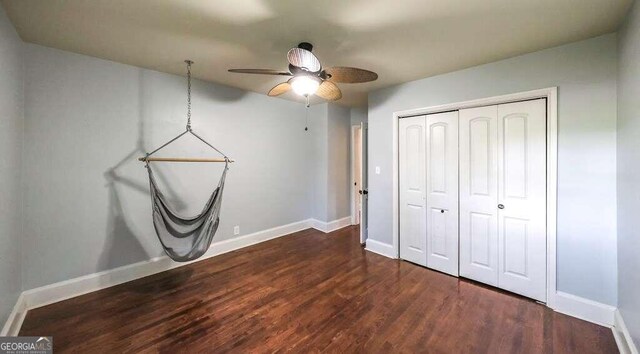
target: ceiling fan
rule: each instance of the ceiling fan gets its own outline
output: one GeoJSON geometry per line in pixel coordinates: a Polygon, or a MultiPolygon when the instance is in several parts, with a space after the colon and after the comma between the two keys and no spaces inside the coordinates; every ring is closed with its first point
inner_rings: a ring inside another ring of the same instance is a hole
{"type": "Polygon", "coordinates": [[[339,100],[342,96],[342,92],[335,83],[362,83],[376,80],[378,76],[375,72],[351,67],[332,67],[323,69],[319,60],[312,52],[313,47],[311,43],[303,42],[296,47],[289,50],[287,54],[287,58],[289,62],[288,71],[284,71],[268,69],[230,69],[229,72],[238,73],[273,75],[287,76],[292,77],[287,81],[279,84],[272,88],[268,93],[269,96],[278,96],[292,90],[297,94],[306,97],[307,101],[310,95],[316,95],[324,99],[331,101],[339,100]]]}

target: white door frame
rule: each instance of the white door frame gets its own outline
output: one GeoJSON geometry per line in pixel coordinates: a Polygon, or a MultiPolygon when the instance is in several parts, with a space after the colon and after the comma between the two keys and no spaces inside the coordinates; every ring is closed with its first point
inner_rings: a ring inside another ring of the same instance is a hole
{"type": "MultiPolygon", "coordinates": [[[[353,184],[356,179],[356,173],[360,173],[360,179],[362,179],[362,175],[361,171],[355,171],[355,159],[356,143],[354,139],[355,134],[358,129],[361,129],[361,125],[351,125],[351,156],[350,171],[351,169],[350,178],[350,190],[351,222],[352,225],[360,224],[360,218],[357,217],[358,212],[357,208],[355,201],[356,197],[354,185],[353,184]]],[[[360,151],[360,167],[362,170],[362,161],[363,153],[364,152],[360,151]]],[[[363,132],[361,132],[361,140],[362,136],[363,132]]],[[[356,148],[361,149],[361,146],[356,148]]],[[[357,186],[361,189],[362,186],[357,186]]]]}
{"type": "Polygon", "coordinates": [[[392,195],[393,207],[393,242],[394,256],[399,259],[399,161],[398,152],[399,144],[398,133],[399,119],[403,117],[444,112],[454,110],[514,102],[533,99],[546,98],[547,102],[547,200],[547,294],[547,306],[555,310],[556,288],[556,251],[557,221],[557,134],[558,130],[557,121],[557,86],[542,89],[461,102],[394,112],[393,117],[393,169],[392,173],[393,181],[392,195]]]}

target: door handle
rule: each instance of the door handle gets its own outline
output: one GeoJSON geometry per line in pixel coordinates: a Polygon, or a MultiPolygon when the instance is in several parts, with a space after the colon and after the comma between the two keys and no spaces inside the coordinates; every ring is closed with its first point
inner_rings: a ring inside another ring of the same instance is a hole
{"type": "Polygon", "coordinates": [[[445,209],[441,209],[440,211],[441,213],[445,213],[446,210],[445,209]]]}
{"type": "Polygon", "coordinates": [[[500,209],[504,209],[506,207],[502,204],[498,204],[498,208],[500,209]]]}

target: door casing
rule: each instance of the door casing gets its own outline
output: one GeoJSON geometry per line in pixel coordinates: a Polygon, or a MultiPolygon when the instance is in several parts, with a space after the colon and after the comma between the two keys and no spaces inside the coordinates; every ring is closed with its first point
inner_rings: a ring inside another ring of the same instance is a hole
{"type": "Polygon", "coordinates": [[[368,165],[368,125],[365,121],[360,123],[361,157],[361,188],[363,192],[362,194],[360,206],[361,206],[360,221],[360,243],[365,246],[368,236],[368,175],[367,171],[368,165]]]}
{"type": "Polygon", "coordinates": [[[360,224],[360,219],[361,205],[357,205],[362,202],[358,202],[361,198],[357,191],[362,188],[363,168],[362,160],[363,160],[364,153],[361,148],[362,146],[362,130],[360,125],[351,125],[351,183],[350,188],[351,210],[351,221],[352,225],[356,225],[360,224]]]}

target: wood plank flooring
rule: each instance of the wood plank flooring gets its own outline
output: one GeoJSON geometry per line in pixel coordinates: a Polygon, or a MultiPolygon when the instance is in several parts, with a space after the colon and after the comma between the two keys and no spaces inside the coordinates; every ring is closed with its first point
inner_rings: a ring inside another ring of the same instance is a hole
{"type": "Polygon", "coordinates": [[[456,353],[617,353],[612,330],[554,312],[530,300],[469,281],[452,277],[405,262],[392,260],[363,250],[358,242],[357,228],[350,227],[328,234],[310,229],[210,259],[40,308],[28,312],[20,335],[53,335],[55,352],[108,353],[130,352],[207,353],[229,352],[254,353],[282,351],[297,352],[355,352],[378,353],[403,352],[456,353]]]}

